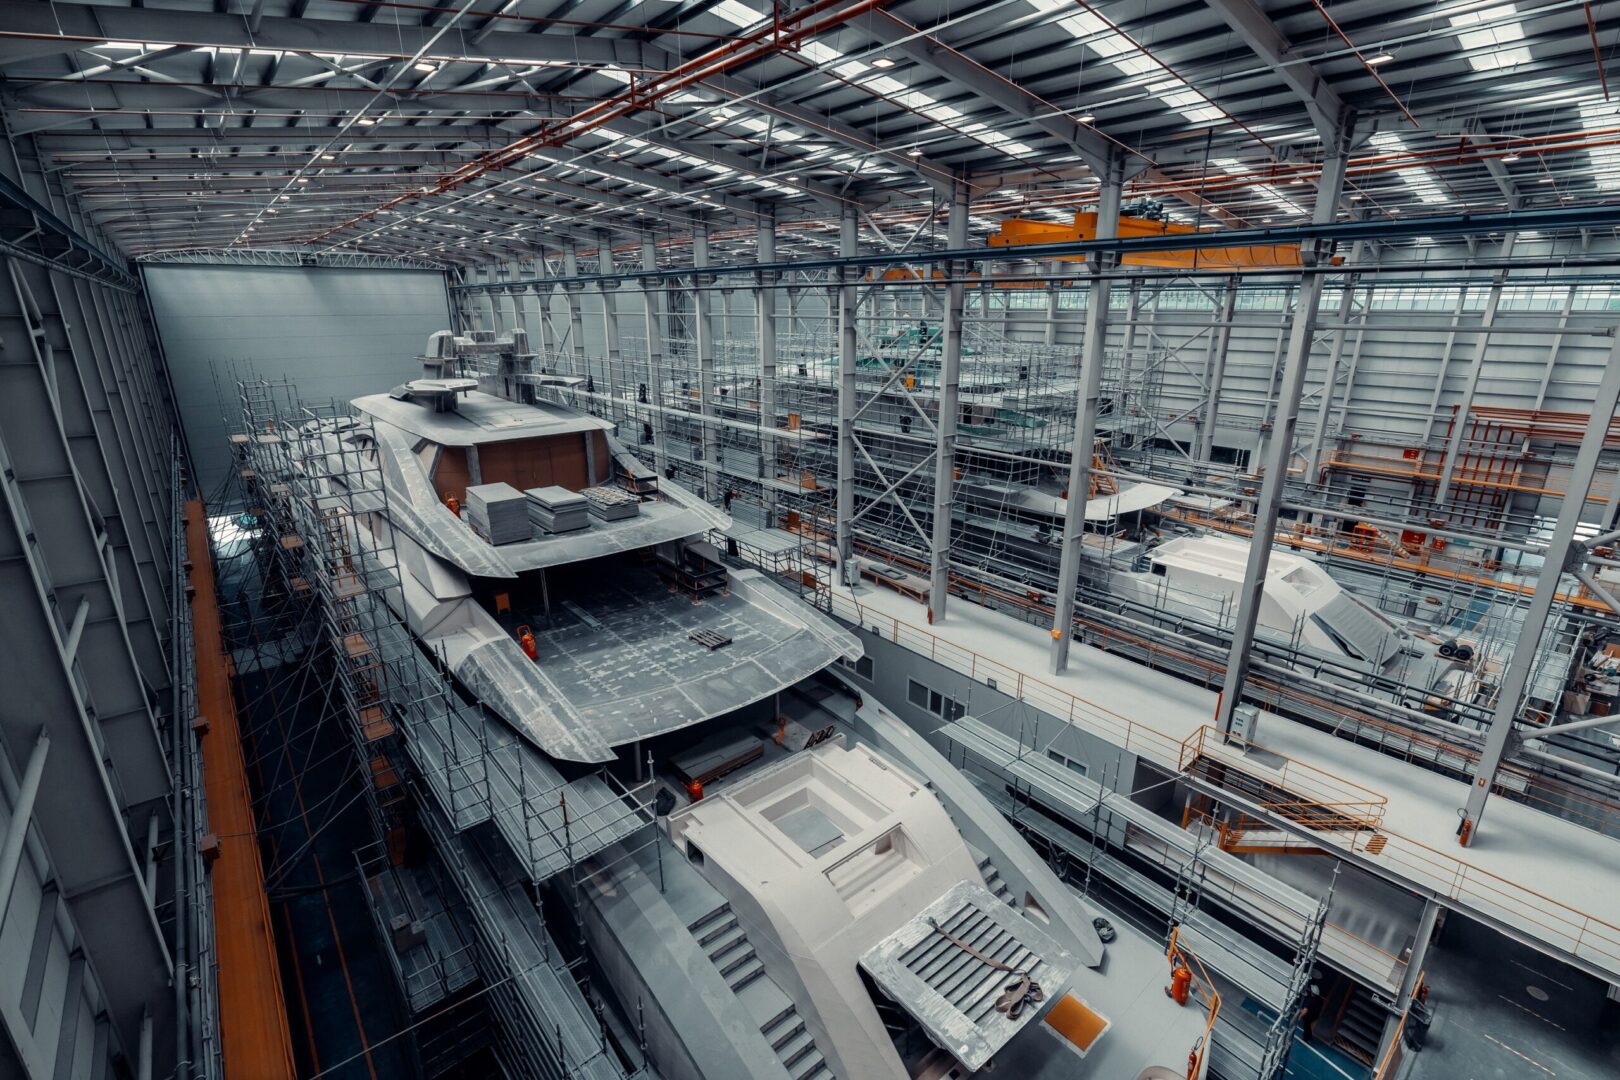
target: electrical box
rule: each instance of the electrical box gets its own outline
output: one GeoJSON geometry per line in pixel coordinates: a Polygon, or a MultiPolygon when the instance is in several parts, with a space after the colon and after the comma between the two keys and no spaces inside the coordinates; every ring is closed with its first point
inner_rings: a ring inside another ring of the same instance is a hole
{"type": "Polygon", "coordinates": [[[1259,740],[1257,730],[1260,710],[1252,704],[1239,704],[1233,709],[1231,735],[1248,743],[1255,743],[1259,740]]]}

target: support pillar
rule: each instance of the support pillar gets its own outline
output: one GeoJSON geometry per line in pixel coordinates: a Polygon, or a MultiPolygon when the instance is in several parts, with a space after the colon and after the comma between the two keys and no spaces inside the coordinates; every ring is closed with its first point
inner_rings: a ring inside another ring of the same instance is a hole
{"type": "MultiPolygon", "coordinates": [[[[760,363],[760,385],[757,397],[760,437],[761,479],[774,479],[776,472],[777,442],[774,433],[777,429],[776,392],[778,348],[777,343],[777,291],[774,287],[777,275],[769,270],[756,273],[755,302],[760,363]]],[[[763,264],[774,263],[776,256],[776,226],[774,204],[760,203],[757,231],[757,260],[763,264]]],[[[767,486],[765,492],[767,508],[775,508],[775,490],[767,486]]],[[[774,513],[769,513],[766,525],[774,524],[774,513]]]]}
{"type": "Polygon", "coordinates": [[[576,281],[579,274],[577,247],[570,241],[564,256],[564,273],[566,280],[563,286],[569,321],[569,338],[575,366],[574,375],[587,375],[587,366],[583,336],[583,324],[580,297],[583,286],[576,281]]]}
{"type": "Polygon", "coordinates": [[[1544,634],[1561,578],[1574,553],[1575,535],[1620,397],[1620,338],[1615,338],[1591,405],[1591,416],[1569,475],[1559,513],[1546,549],[1543,564],[1518,638],[1520,646],[1512,651],[1499,684],[1497,699],[1459,827],[1459,842],[1466,846],[1478,835],[1480,821],[1498,769],[1505,754],[1537,654],[1536,646],[1544,634]]]}
{"type": "Polygon", "coordinates": [[[1215,431],[1218,421],[1220,391],[1224,379],[1237,291],[1237,279],[1229,276],[1225,282],[1221,304],[1217,311],[1217,324],[1212,331],[1209,360],[1206,366],[1206,400],[1199,431],[1199,440],[1195,455],[1200,461],[1211,461],[1214,447],[1215,431]]]}
{"type": "MultiPolygon", "coordinates": [[[[952,260],[943,268],[947,279],[941,367],[939,376],[931,550],[930,612],[935,622],[945,619],[948,595],[955,477],[955,450],[959,417],[958,405],[965,290],[966,263],[952,260]]],[[[947,247],[952,250],[966,249],[969,211],[969,189],[964,179],[954,181],[947,228],[947,247]]],[[[1055,321],[1048,326],[1049,335],[1055,334],[1055,321]]],[[[1051,294],[1055,306],[1056,291],[1051,294]]]]}
{"type": "Polygon", "coordinates": [[[9,903],[25,846],[28,828],[32,820],[33,811],[50,745],[50,737],[42,730],[35,741],[22,775],[3,844],[0,848],[0,917],[3,917],[9,903]]]}
{"type": "Polygon", "coordinates": [[[716,427],[711,419],[715,416],[716,384],[714,338],[712,319],[712,294],[709,289],[714,280],[712,276],[702,272],[709,266],[709,229],[707,223],[700,223],[693,232],[694,273],[692,280],[693,289],[694,329],[699,370],[701,427],[701,450],[705,482],[704,496],[712,501],[721,498],[723,481],[719,475],[719,446],[716,427]]]}
{"type": "MultiPolygon", "coordinates": [[[[619,318],[616,300],[619,285],[618,281],[602,280],[599,285],[603,312],[604,345],[607,356],[608,379],[605,391],[618,401],[621,384],[626,381],[622,368],[623,362],[619,318]]],[[[605,229],[597,233],[599,272],[604,275],[610,275],[616,272],[610,234],[605,229]]]]}
{"type": "MultiPolygon", "coordinates": [[[[1240,702],[1249,667],[1259,612],[1291,457],[1314,336],[1326,265],[1325,254],[1314,240],[1303,247],[1303,266],[1270,438],[1266,441],[1260,492],[1253,513],[1253,531],[1244,576],[1240,589],[1221,696],[1218,700],[1214,726],[1224,733],[1231,731],[1234,710],[1240,702]]],[[[1332,222],[1342,190],[1349,140],[1340,138],[1329,151],[1319,180],[1313,219],[1318,224],[1332,222]]]]}
{"type": "MultiPolygon", "coordinates": [[[[667,466],[664,415],[666,400],[662,387],[662,374],[664,359],[664,339],[659,307],[661,291],[660,279],[650,277],[642,279],[641,286],[646,332],[646,357],[645,382],[648,400],[647,422],[653,429],[653,451],[655,468],[660,477],[666,475],[667,466]]],[[[651,235],[644,235],[641,244],[641,269],[652,274],[658,270],[655,244],[651,235]]]]}
{"type": "MultiPolygon", "coordinates": [[[[1069,473],[1058,583],[1049,657],[1049,672],[1061,675],[1066,669],[1070,648],[1076,592],[1083,549],[1085,510],[1092,471],[1108,319],[1110,280],[1106,275],[1118,260],[1111,254],[1099,253],[1087,260],[1090,276],[1080,368],[1082,386],[1077,407],[1069,473]]],[[[1100,240],[1117,236],[1123,180],[1123,157],[1115,153],[1107,160],[1099,197],[1096,235],[1100,240]]]]}
{"type": "MultiPolygon", "coordinates": [[[[854,284],[856,271],[846,265],[837,269],[839,285],[835,292],[839,332],[838,345],[839,376],[838,391],[837,463],[835,520],[835,543],[839,578],[845,585],[854,586],[858,577],[852,567],[852,530],[854,514],[854,416],[856,411],[857,295],[854,284]]],[[[840,256],[851,257],[858,253],[858,222],[854,206],[843,204],[840,220],[840,256]]]]}
{"type": "MultiPolygon", "coordinates": [[[[1475,352],[1469,367],[1463,391],[1457,407],[1456,418],[1446,450],[1434,498],[1436,504],[1446,504],[1450,495],[1455,466],[1465,437],[1466,420],[1476,394],[1487,352],[1490,338],[1504,289],[1507,273],[1505,269],[1497,272],[1489,289],[1476,338],[1475,352]]],[[[1503,245],[1503,258],[1510,258],[1515,239],[1515,234],[1508,234],[1503,245]]]]}
{"type": "Polygon", "coordinates": [[[1418,981],[1424,969],[1427,951],[1434,933],[1441,907],[1432,897],[1425,899],[1413,943],[1409,952],[1399,988],[1386,1018],[1377,1053],[1374,1058],[1375,1063],[1384,1061],[1418,989],[1418,981]]]}
{"type": "Polygon", "coordinates": [[[1336,384],[1349,330],[1348,323],[1353,307],[1355,291],[1359,275],[1350,275],[1344,282],[1328,364],[1319,401],[1315,427],[1312,436],[1306,476],[1309,483],[1318,484],[1320,480],[1326,433],[1336,393],[1336,384]]]}
{"type": "MultiPolygon", "coordinates": [[[[1047,347],[1057,346],[1060,309],[1060,293],[1062,262],[1054,261],[1048,264],[1049,271],[1053,276],[1047,287],[1046,296],[1046,322],[1044,330],[1044,342],[1047,347]]],[[[962,244],[965,248],[965,235],[962,244]]],[[[949,246],[956,247],[954,242],[949,246]]]]}

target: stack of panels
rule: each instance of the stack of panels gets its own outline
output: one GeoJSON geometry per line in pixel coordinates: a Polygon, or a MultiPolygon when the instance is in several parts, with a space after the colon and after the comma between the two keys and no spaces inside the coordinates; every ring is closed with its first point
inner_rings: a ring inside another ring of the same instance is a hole
{"type": "Polygon", "coordinates": [[[507,483],[501,482],[467,487],[466,492],[466,512],[474,530],[494,545],[531,540],[532,532],[524,494],[507,483]]]}
{"type": "Polygon", "coordinates": [[[640,500],[622,488],[610,487],[588,487],[580,493],[587,501],[590,514],[602,521],[616,521],[637,516],[639,512],[640,500]]]}
{"type": "Polygon", "coordinates": [[[585,497],[560,486],[552,486],[530,489],[526,491],[528,521],[548,533],[562,533],[580,530],[590,526],[589,504],[585,497]]]}

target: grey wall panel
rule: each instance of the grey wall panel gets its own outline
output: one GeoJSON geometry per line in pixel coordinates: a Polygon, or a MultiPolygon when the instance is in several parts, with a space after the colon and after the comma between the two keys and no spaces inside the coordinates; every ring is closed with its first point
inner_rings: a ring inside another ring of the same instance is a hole
{"type": "Polygon", "coordinates": [[[203,492],[212,492],[226,474],[229,460],[225,439],[227,424],[235,425],[239,413],[235,381],[245,375],[291,380],[307,404],[385,390],[421,372],[416,360],[430,333],[451,326],[444,277],[437,272],[404,270],[153,265],[142,268],[203,492]]]}

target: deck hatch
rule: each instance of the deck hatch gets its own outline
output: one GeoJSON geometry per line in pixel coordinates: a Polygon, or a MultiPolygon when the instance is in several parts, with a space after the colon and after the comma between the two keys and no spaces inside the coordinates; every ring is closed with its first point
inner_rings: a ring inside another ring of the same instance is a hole
{"type": "Polygon", "coordinates": [[[883,991],[919,1023],[930,1037],[971,1071],[978,1071],[1025,1026],[1038,1018],[1062,993],[1077,964],[1074,957],[1041,929],[976,882],[960,882],[860,957],[859,965],[883,991]],[[996,1000],[1011,976],[962,949],[934,928],[936,923],[980,954],[1029,973],[1045,992],[1046,1004],[1024,1010],[1016,1020],[995,1009],[996,1000]]]}

